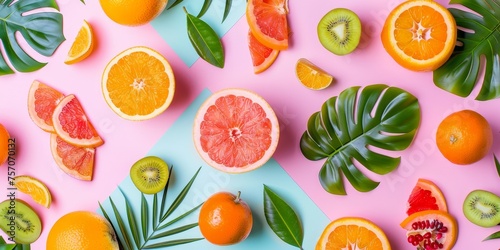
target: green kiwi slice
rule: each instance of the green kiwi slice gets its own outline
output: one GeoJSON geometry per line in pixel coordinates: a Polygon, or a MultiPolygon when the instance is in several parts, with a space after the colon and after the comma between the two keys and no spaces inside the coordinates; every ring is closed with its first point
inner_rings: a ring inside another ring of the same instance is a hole
{"type": "Polygon", "coordinates": [[[25,202],[19,199],[9,200],[11,199],[0,202],[0,227],[5,233],[10,241],[13,241],[19,244],[30,244],[36,241],[40,236],[42,229],[41,221],[37,213],[25,202]]]}
{"type": "Polygon", "coordinates": [[[345,55],[354,51],[359,43],[361,35],[361,22],[358,16],[351,10],[343,8],[337,8],[330,11],[322,17],[318,24],[317,29],[318,36],[321,43],[327,50],[337,55],[345,55]]]}
{"type": "Polygon", "coordinates": [[[134,163],[130,170],[130,176],[134,184],[142,193],[147,194],[154,194],[159,192],[164,189],[169,177],[169,171],[167,163],[160,158],[155,156],[148,156],[141,159],[134,163]]]}
{"type": "Polygon", "coordinates": [[[474,190],[468,194],[464,201],[463,206],[463,212],[466,218],[471,222],[479,226],[484,227],[492,227],[498,225],[500,222],[500,197],[495,194],[488,191],[482,190],[474,190]]]}

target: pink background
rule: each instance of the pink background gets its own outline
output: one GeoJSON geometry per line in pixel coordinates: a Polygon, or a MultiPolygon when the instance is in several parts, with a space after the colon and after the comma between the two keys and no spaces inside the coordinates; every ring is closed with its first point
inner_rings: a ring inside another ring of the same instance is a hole
{"type": "MultiPolygon", "coordinates": [[[[42,217],[44,229],[40,239],[32,245],[34,249],[44,249],[46,238],[50,228],[59,217],[74,210],[97,210],[98,201],[103,201],[127,175],[131,165],[145,154],[198,94],[205,88],[215,91],[226,87],[240,87],[254,90],[265,98],[275,110],[281,123],[281,138],[274,158],[332,220],[344,216],[360,216],[372,220],[386,232],[394,249],[410,249],[399,223],[405,218],[406,201],[418,178],[426,178],[435,182],[442,190],[447,200],[450,213],[455,216],[459,224],[459,236],[455,249],[498,249],[498,241],[480,242],[487,236],[500,228],[483,229],[468,222],[462,214],[462,203],[466,195],[474,189],[485,189],[500,194],[499,178],[493,162],[493,152],[500,156],[499,145],[500,118],[498,111],[500,100],[481,102],[473,100],[477,89],[470,98],[460,98],[437,88],[432,81],[432,73],[412,72],[401,67],[393,61],[383,48],[379,36],[384,21],[390,10],[402,1],[375,0],[371,1],[289,1],[289,24],[291,28],[291,44],[288,50],[281,53],[271,68],[259,75],[253,74],[246,38],[248,26],[244,17],[222,38],[226,54],[226,67],[220,70],[199,59],[190,69],[157,34],[151,26],[126,27],[115,24],[106,17],[96,0],[87,0],[86,6],[75,0],[59,0],[58,4],[64,17],[64,33],[67,39],[50,59],[32,53],[36,58],[50,63],[42,70],[27,74],[20,73],[0,77],[0,121],[17,141],[16,175],[26,174],[34,176],[45,182],[51,191],[54,199],[50,210],[36,204],[19,192],[18,197],[28,201],[42,217]],[[319,110],[324,101],[351,86],[364,86],[376,83],[382,83],[403,88],[419,98],[422,114],[420,128],[412,145],[405,152],[389,154],[402,156],[402,165],[395,171],[385,176],[367,174],[382,184],[370,193],[359,193],[347,184],[348,196],[334,196],[324,191],[318,182],[318,173],[323,161],[313,162],[303,158],[299,148],[299,140],[306,127],[307,120],[312,113],[319,110]],[[67,94],[76,94],[86,112],[105,142],[97,151],[93,181],[87,182],[76,180],[61,172],[52,159],[49,144],[49,135],[41,130],[30,120],[27,109],[27,95],[31,82],[37,79],[67,94]],[[177,87],[173,103],[165,113],[149,121],[131,122],[118,117],[106,104],[101,93],[101,75],[108,61],[121,51],[138,45],[151,47],[163,54],[173,66],[177,87]],[[490,123],[495,137],[492,151],[483,160],[468,166],[456,166],[444,159],[435,146],[434,135],[439,122],[449,113],[463,109],[473,109],[482,114],[490,123]],[[337,7],[346,7],[356,12],[362,21],[363,33],[361,44],[354,53],[342,57],[331,54],[322,47],[317,38],[316,26],[320,18],[328,11],[337,7]],[[295,77],[294,68],[296,61],[303,56],[335,76],[337,82],[325,90],[314,91],[304,88],[295,77]],[[87,60],[71,66],[62,63],[84,18],[94,27],[98,43],[97,48],[87,60]]],[[[6,164],[0,172],[0,187],[7,190],[6,164]]],[[[447,1],[439,0],[441,4],[446,5],[447,1]]]]}

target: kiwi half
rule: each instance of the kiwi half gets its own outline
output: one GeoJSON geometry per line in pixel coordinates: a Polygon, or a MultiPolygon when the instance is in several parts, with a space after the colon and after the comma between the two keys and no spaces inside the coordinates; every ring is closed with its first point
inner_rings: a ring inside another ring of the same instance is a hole
{"type": "Polygon", "coordinates": [[[498,225],[500,222],[500,197],[495,194],[488,191],[482,190],[474,190],[468,194],[464,201],[463,206],[463,212],[466,218],[471,222],[479,226],[484,227],[492,227],[498,225]]]}
{"type": "Polygon", "coordinates": [[[130,176],[134,184],[142,193],[147,194],[154,194],[164,189],[169,177],[169,171],[167,163],[160,158],[155,156],[148,156],[141,159],[134,163],[130,170],[130,176]]]}
{"type": "Polygon", "coordinates": [[[359,43],[361,35],[361,22],[358,16],[351,10],[343,8],[337,8],[330,11],[322,17],[318,24],[317,29],[318,36],[321,43],[327,50],[337,55],[345,55],[354,51],[359,43]]]}
{"type": "Polygon", "coordinates": [[[8,199],[0,203],[0,227],[7,235],[10,240],[20,244],[30,244],[37,240],[41,234],[42,228],[41,220],[36,212],[25,202],[19,199],[12,200],[8,199]]]}

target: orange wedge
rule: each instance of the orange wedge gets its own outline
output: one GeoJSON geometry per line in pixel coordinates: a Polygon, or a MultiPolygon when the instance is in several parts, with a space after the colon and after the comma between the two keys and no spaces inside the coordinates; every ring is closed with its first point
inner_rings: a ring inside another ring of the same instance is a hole
{"type": "Polygon", "coordinates": [[[103,74],[102,83],[102,92],[107,103],[116,114],[123,118],[130,120],[146,120],[157,116],[167,109],[173,99],[175,88],[175,80],[173,71],[168,61],[159,53],[147,47],[134,47],[124,51],[111,60],[106,67],[103,74]]]}
{"type": "Polygon", "coordinates": [[[284,50],[288,48],[288,35],[289,35],[287,18],[288,10],[288,0],[249,0],[247,3],[246,16],[251,32],[260,43],[269,48],[279,50],[284,50]]]}
{"type": "Polygon", "coordinates": [[[91,27],[89,23],[85,19],[83,25],[77,35],[68,53],[68,55],[65,61],[66,64],[73,64],[81,61],[88,57],[92,53],[95,44],[93,32],[91,27]]]}
{"type": "Polygon", "coordinates": [[[252,60],[255,75],[256,74],[261,73],[270,67],[274,62],[279,54],[279,50],[272,49],[265,46],[260,43],[253,35],[250,30],[248,33],[248,44],[252,60]]]}
{"type": "Polygon", "coordinates": [[[36,178],[25,175],[15,177],[15,187],[21,192],[30,195],[35,202],[49,208],[51,203],[51,194],[49,190],[46,185],[36,178]]]}
{"type": "Polygon", "coordinates": [[[318,67],[314,64],[308,60],[304,58],[300,58],[296,64],[296,75],[301,83],[306,87],[313,90],[320,90],[325,88],[329,86],[332,82],[333,78],[330,74],[318,67]]]}
{"type": "Polygon", "coordinates": [[[448,10],[437,2],[432,0],[410,0],[405,1],[394,9],[387,18],[381,34],[381,38],[383,45],[386,50],[393,58],[397,62],[402,66],[408,69],[416,71],[431,71],[436,69],[445,63],[451,55],[454,49],[457,35],[456,21],[448,10]]]}

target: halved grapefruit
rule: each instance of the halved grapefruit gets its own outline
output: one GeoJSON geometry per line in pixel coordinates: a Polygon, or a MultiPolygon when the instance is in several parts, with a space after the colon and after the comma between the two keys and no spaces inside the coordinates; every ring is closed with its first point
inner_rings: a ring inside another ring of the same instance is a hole
{"type": "Polygon", "coordinates": [[[267,47],[278,50],[284,50],[288,48],[288,40],[289,32],[287,19],[288,9],[288,0],[249,0],[247,3],[246,16],[250,29],[253,34],[258,41],[267,47]]]}
{"type": "Polygon", "coordinates": [[[260,96],[250,91],[243,89],[224,89],[213,94],[204,102],[197,112],[194,123],[193,136],[195,146],[202,159],[211,166],[219,170],[230,173],[240,173],[250,171],[258,168],[267,162],[272,156],[276,149],[279,138],[279,125],[277,117],[269,104],[260,96]]]}
{"type": "Polygon", "coordinates": [[[36,125],[45,131],[50,132],[54,132],[52,117],[54,110],[60,101],[64,98],[63,94],[51,87],[36,80],[31,84],[28,96],[28,112],[30,117],[36,125]]]}
{"type": "Polygon", "coordinates": [[[408,204],[407,215],[426,210],[439,210],[447,212],[447,204],[443,194],[437,185],[432,182],[432,181],[420,178],[413,189],[411,194],[408,200],[408,204]]]}
{"type": "Polygon", "coordinates": [[[63,98],[54,110],[52,118],[54,129],[57,135],[66,142],[79,147],[96,147],[101,145],[104,143],[91,123],[76,96],[72,94],[63,98]]]}
{"type": "Polygon", "coordinates": [[[90,148],[80,147],[74,146],[68,143],[63,140],[56,134],[51,134],[50,143],[51,151],[54,159],[58,166],[67,174],[77,179],[89,181],[92,180],[94,161],[95,152],[95,148],[90,148]]]}
{"type": "Polygon", "coordinates": [[[256,74],[260,73],[264,71],[270,67],[274,62],[279,54],[279,50],[272,49],[260,43],[250,31],[248,33],[248,44],[252,60],[254,72],[256,74]]]}

